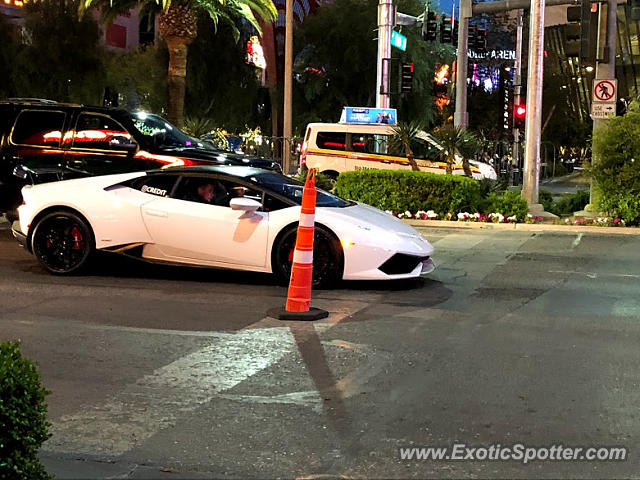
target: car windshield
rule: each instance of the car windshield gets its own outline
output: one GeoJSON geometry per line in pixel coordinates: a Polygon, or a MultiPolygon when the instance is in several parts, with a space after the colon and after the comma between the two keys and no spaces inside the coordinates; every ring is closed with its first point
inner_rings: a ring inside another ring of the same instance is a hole
{"type": "Polygon", "coordinates": [[[161,117],[156,115],[143,112],[132,113],[130,117],[136,129],[143,135],[154,140],[154,144],[166,147],[191,148],[203,148],[204,144],[194,138],[189,136],[161,117]]]}
{"type": "MultiPolygon", "coordinates": [[[[291,178],[275,173],[267,172],[269,173],[262,173],[249,177],[250,180],[265,188],[269,189],[289,199],[300,206],[302,199],[303,184],[291,178]]],[[[323,190],[317,189],[316,205],[319,207],[345,207],[354,205],[354,203],[340,198],[323,190]]]]}

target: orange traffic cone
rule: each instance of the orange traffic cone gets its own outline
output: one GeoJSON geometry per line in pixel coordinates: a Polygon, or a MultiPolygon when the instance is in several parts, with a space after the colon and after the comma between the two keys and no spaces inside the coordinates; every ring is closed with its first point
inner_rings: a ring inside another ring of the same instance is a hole
{"type": "Polygon", "coordinates": [[[267,315],[283,320],[315,320],[328,317],[328,312],[310,306],[313,265],[313,249],[316,197],[317,191],[315,187],[316,169],[310,169],[308,173],[303,191],[301,211],[294,252],[290,281],[285,309],[270,309],[267,315]]]}

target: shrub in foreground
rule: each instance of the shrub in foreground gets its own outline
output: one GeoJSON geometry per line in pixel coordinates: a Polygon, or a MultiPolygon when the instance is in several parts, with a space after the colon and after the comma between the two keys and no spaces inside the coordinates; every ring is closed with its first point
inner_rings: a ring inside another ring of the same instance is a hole
{"type": "Polygon", "coordinates": [[[49,425],[46,419],[47,409],[44,397],[49,393],[42,387],[40,375],[34,363],[21,356],[18,343],[6,342],[0,344],[0,478],[13,479],[36,480],[52,478],[46,472],[37,455],[41,444],[50,436],[48,432],[49,425]]]}
{"type": "Polygon", "coordinates": [[[432,210],[443,217],[448,211],[459,212],[466,211],[473,212],[477,211],[481,199],[479,183],[472,179],[460,176],[436,174],[418,171],[392,170],[363,170],[342,173],[338,178],[335,192],[341,197],[365,203],[382,210],[396,211],[400,212],[409,211],[414,212],[432,210]]]}

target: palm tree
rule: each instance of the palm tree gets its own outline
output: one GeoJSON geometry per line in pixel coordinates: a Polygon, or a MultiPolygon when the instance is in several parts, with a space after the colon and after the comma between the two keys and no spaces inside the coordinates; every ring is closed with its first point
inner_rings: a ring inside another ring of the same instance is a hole
{"type": "Polygon", "coordinates": [[[399,122],[393,129],[393,133],[389,140],[389,147],[391,151],[398,153],[404,151],[407,159],[413,171],[420,171],[410,146],[411,142],[416,139],[418,134],[422,129],[421,124],[416,121],[409,122],[411,123],[399,122]]]}
{"type": "Polygon", "coordinates": [[[469,163],[469,158],[477,152],[479,142],[477,136],[464,127],[458,127],[450,125],[446,125],[441,127],[434,132],[435,137],[439,140],[444,149],[443,152],[446,162],[446,173],[451,175],[456,155],[461,156],[463,161],[463,168],[466,176],[471,177],[472,174],[469,163]]]}
{"type": "Polygon", "coordinates": [[[113,18],[118,14],[140,5],[142,11],[149,12],[159,8],[159,33],[166,43],[169,51],[168,80],[168,100],[167,117],[169,121],[180,127],[183,122],[186,71],[188,46],[197,35],[197,16],[200,11],[208,14],[216,26],[220,20],[229,23],[232,27],[235,40],[239,40],[239,31],[235,24],[236,19],[245,18],[261,34],[258,18],[270,23],[275,20],[277,13],[272,0],[180,0],[176,1],[166,0],[82,0],[80,14],[92,6],[102,6],[106,18],[113,18]]]}

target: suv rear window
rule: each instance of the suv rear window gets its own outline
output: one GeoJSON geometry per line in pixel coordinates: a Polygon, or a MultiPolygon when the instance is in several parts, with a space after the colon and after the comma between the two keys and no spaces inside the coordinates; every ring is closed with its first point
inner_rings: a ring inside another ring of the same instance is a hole
{"type": "Polygon", "coordinates": [[[52,147],[58,147],[60,144],[65,117],[64,112],[56,111],[42,111],[31,110],[21,112],[17,119],[12,132],[11,140],[14,144],[29,145],[52,147]]]}
{"type": "Polygon", "coordinates": [[[346,150],[346,133],[342,132],[317,132],[316,143],[319,149],[320,148],[335,150],[346,150]]]}

